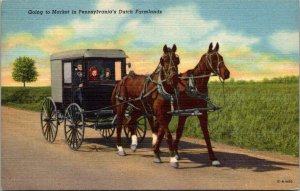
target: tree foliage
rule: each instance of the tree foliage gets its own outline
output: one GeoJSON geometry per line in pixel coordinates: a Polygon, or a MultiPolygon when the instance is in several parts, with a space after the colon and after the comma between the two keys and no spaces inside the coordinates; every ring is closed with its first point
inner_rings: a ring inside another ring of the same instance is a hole
{"type": "Polygon", "coordinates": [[[35,62],[33,59],[23,56],[25,57],[19,57],[14,61],[13,65],[13,69],[12,76],[15,81],[19,82],[23,82],[23,86],[25,87],[25,83],[28,82],[33,82],[37,80],[38,73],[35,66],[35,62]]]}

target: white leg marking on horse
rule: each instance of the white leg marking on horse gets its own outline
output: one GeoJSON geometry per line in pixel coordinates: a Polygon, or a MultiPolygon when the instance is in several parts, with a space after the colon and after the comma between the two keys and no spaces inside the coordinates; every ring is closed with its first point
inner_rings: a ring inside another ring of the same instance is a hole
{"type": "Polygon", "coordinates": [[[173,163],[177,163],[179,161],[175,158],[177,157],[170,157],[170,162],[173,163]]]}
{"type": "Polygon", "coordinates": [[[220,166],[221,164],[218,160],[214,160],[213,162],[212,160],[212,165],[215,166],[220,166]]]}
{"type": "Polygon", "coordinates": [[[157,135],[156,134],[152,134],[152,139],[153,137],[152,141],[152,145],[155,145],[157,141],[157,135]]]}
{"type": "Polygon", "coordinates": [[[132,145],[137,145],[138,144],[137,140],[137,136],[136,135],[132,135],[131,137],[132,141],[132,145]]]}
{"type": "Polygon", "coordinates": [[[124,150],[122,146],[117,146],[118,151],[120,152],[124,152],[124,150]]]}

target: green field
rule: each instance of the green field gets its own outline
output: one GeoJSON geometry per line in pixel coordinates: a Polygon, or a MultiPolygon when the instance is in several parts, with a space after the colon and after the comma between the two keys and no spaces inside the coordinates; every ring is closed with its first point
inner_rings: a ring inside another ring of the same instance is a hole
{"type": "MultiPolygon", "coordinates": [[[[222,87],[220,83],[214,82],[209,84],[209,94],[211,99],[218,105],[223,106],[223,109],[209,114],[209,129],[212,140],[219,142],[246,148],[252,149],[273,151],[298,156],[299,152],[299,85],[297,76],[296,80],[266,80],[263,82],[233,82],[233,81],[225,83],[225,104],[223,98],[222,87]]],[[[39,105],[42,98],[50,96],[50,87],[39,87],[35,88],[31,87],[22,88],[8,87],[2,87],[2,104],[4,105],[37,111],[39,111],[39,105]]],[[[184,133],[187,136],[203,138],[199,126],[198,119],[194,117],[190,117],[187,121],[184,133]]],[[[177,124],[177,118],[174,117],[169,127],[174,131],[177,124]]]]}
{"type": "MultiPolygon", "coordinates": [[[[214,83],[209,85],[209,95],[214,102],[218,105],[223,106],[222,110],[209,113],[209,129],[211,137],[214,141],[247,148],[262,150],[274,151],[297,156],[299,155],[299,87],[298,83],[225,83],[225,105],[223,98],[222,88],[220,84],[214,83]]],[[[189,117],[186,123],[184,135],[203,138],[202,133],[199,127],[198,117],[189,117]]],[[[173,118],[170,128],[174,131],[177,125],[177,119],[173,118]]]]}
{"type": "Polygon", "coordinates": [[[24,109],[36,111],[40,111],[40,103],[43,98],[48,97],[51,95],[51,88],[49,87],[2,87],[1,92],[1,99],[2,105],[24,109]]]}

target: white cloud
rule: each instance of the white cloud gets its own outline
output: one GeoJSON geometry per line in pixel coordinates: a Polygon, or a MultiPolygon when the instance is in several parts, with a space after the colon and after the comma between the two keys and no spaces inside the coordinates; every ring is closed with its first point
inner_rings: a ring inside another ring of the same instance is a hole
{"type": "MultiPolygon", "coordinates": [[[[92,37],[99,36],[99,38],[104,37],[110,36],[110,37],[115,35],[118,31],[120,26],[122,26],[122,22],[129,16],[125,14],[115,14],[111,13],[113,14],[98,14],[92,15],[87,19],[76,19],[72,21],[71,25],[75,30],[75,32],[76,38],[85,37],[92,37]]],[[[114,10],[119,11],[119,9],[126,10],[131,8],[131,5],[123,1],[113,0],[107,1],[101,0],[103,1],[98,1],[98,2],[95,7],[95,10],[99,10],[103,11],[110,10],[114,10]]]]}
{"type": "Polygon", "coordinates": [[[216,32],[216,34],[208,36],[207,39],[207,43],[210,42],[220,42],[218,43],[223,45],[221,46],[234,47],[250,47],[254,44],[258,43],[260,40],[259,38],[255,37],[247,37],[240,34],[229,31],[223,30],[221,30],[216,32]]]}
{"type": "MultiPolygon", "coordinates": [[[[260,39],[256,37],[250,37],[228,30],[218,21],[205,19],[200,15],[199,8],[196,4],[191,2],[184,5],[171,7],[164,9],[162,14],[149,16],[149,20],[144,20],[144,17],[138,15],[120,14],[110,14],[92,15],[85,19],[81,18],[71,21],[68,27],[73,29],[73,40],[76,39],[76,41],[86,38],[96,39],[101,42],[105,41],[110,42],[126,33],[133,36],[127,44],[127,46],[145,48],[140,45],[144,44],[150,48],[152,48],[166,44],[170,46],[175,43],[179,48],[183,48],[191,50],[207,49],[209,43],[212,42],[216,43],[217,41],[223,47],[248,47],[259,42],[260,39]]],[[[100,0],[95,6],[95,10],[129,10],[134,8],[129,2],[114,0],[108,1],[100,0]]]]}
{"type": "Polygon", "coordinates": [[[190,4],[185,6],[172,7],[165,10],[163,10],[163,15],[155,16],[147,22],[142,21],[137,18],[128,22],[125,28],[128,32],[136,33],[136,41],[140,42],[149,43],[153,45],[162,44],[169,44],[178,43],[187,47],[194,44],[196,38],[197,40],[201,39],[219,26],[218,21],[210,20],[212,21],[207,21],[200,17],[197,8],[194,4],[190,4]]]}
{"type": "Polygon", "coordinates": [[[299,32],[283,31],[279,31],[281,32],[276,32],[272,34],[269,38],[269,43],[276,49],[282,52],[283,53],[298,53],[299,51],[299,32]]]}
{"type": "Polygon", "coordinates": [[[163,44],[169,44],[170,47],[175,42],[179,47],[183,47],[187,49],[206,49],[210,42],[218,42],[223,47],[249,47],[259,42],[261,40],[257,37],[249,37],[245,35],[228,30],[218,21],[205,19],[200,15],[199,8],[194,3],[190,3],[183,6],[172,7],[163,11],[163,15],[156,16],[146,22],[137,18],[133,20],[129,20],[125,26],[125,30],[135,34],[135,41],[138,43],[146,43],[155,46],[163,44]]]}

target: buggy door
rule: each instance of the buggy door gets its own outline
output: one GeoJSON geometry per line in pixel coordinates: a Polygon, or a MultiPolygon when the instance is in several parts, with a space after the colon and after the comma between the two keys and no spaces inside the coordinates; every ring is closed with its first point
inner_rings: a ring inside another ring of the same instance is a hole
{"type": "Polygon", "coordinates": [[[65,108],[72,103],[77,103],[78,100],[75,100],[74,93],[77,87],[76,88],[73,79],[74,81],[74,76],[76,72],[76,67],[78,63],[82,63],[83,65],[83,75],[84,73],[84,65],[82,62],[82,60],[66,60],[62,62],[63,72],[63,107],[65,108]]]}

